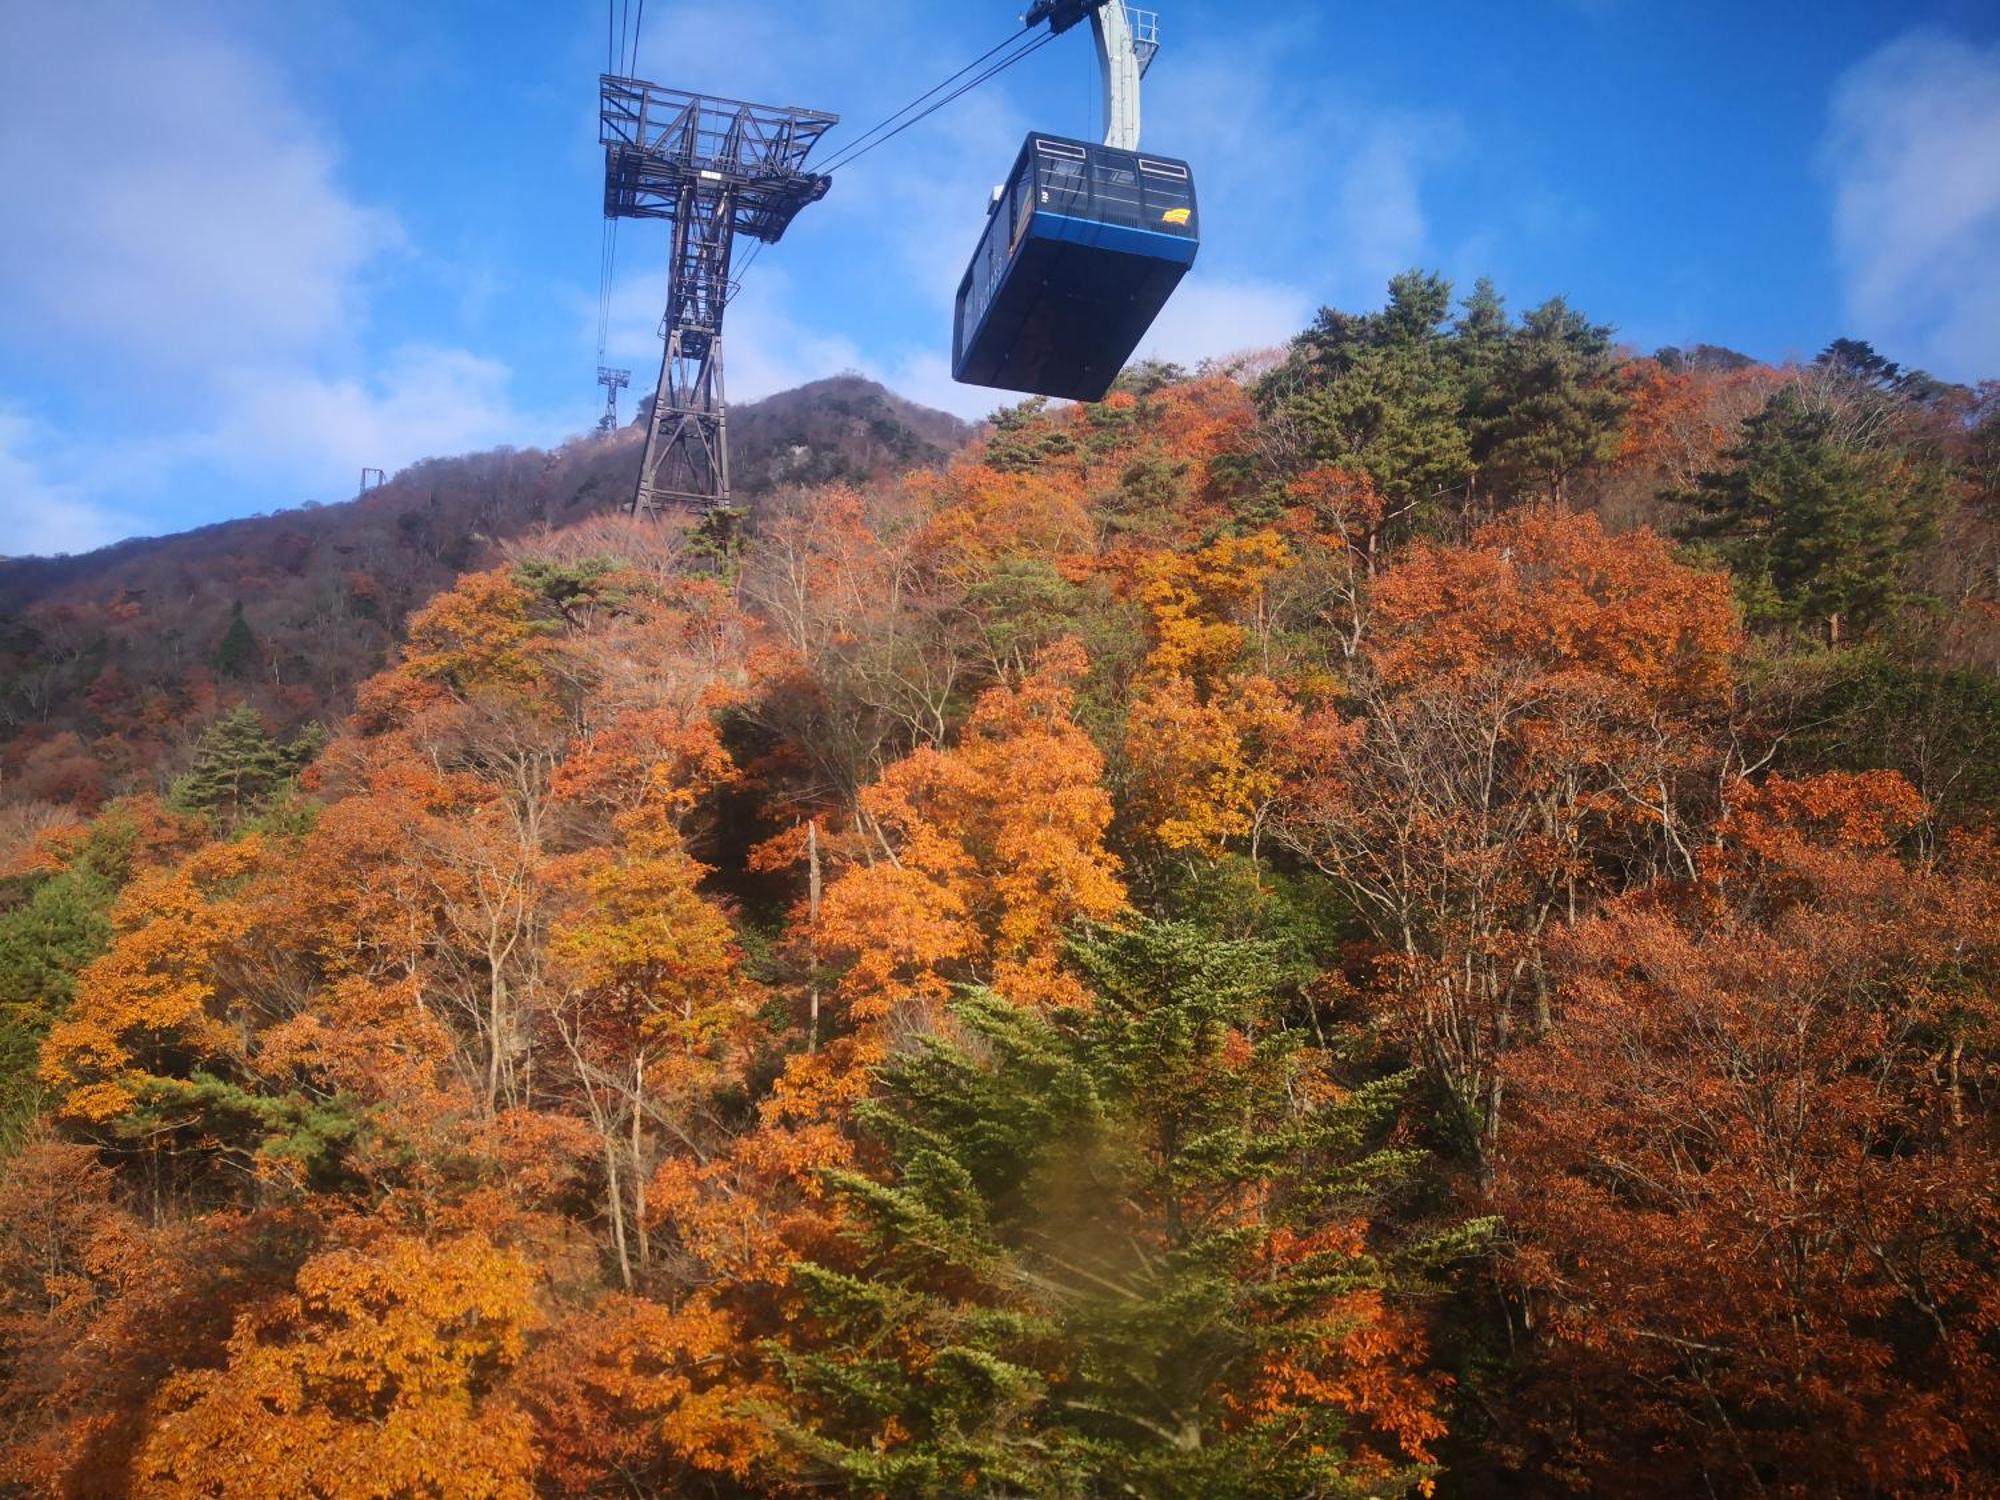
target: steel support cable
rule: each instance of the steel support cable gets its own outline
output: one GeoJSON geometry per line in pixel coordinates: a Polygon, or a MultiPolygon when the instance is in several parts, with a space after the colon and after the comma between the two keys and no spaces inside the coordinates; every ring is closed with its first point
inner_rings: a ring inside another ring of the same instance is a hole
{"type": "MultiPolygon", "coordinates": [[[[983,65],[997,54],[1021,42],[1024,33],[1014,32],[950,76],[918,96],[836,151],[834,159],[820,170],[828,174],[882,143],[879,139],[870,144],[871,138],[888,129],[904,116],[983,65]]],[[[891,134],[896,133],[956,97],[955,93],[928,110],[899,126],[891,134]]],[[[974,80],[974,84],[990,76],[990,72],[974,80]]],[[[1007,62],[1019,60],[1018,56],[1007,62]]],[[[890,136],[882,136],[885,141],[890,136]]]]}
{"type": "MultiPolygon", "coordinates": [[[[1035,51],[1052,39],[1052,34],[1043,35],[1018,52],[994,65],[871,144],[863,142],[905,113],[1009,46],[1021,40],[1020,33],[1010,37],[894,114],[853,142],[820,170],[825,176],[851,163],[972,89],[1035,51]]],[[[763,242],[759,241],[734,277],[729,296],[733,299],[762,250],[763,242]]]]}
{"type": "Polygon", "coordinates": [[[744,263],[736,272],[727,294],[729,300],[733,300],[764,247],[765,242],[760,240],[755,242],[751,251],[744,263]]]}
{"type": "MultiPolygon", "coordinates": [[[[600,234],[599,299],[597,326],[597,364],[602,367],[606,354],[610,316],[611,289],[614,277],[617,219],[607,214],[600,234]]],[[[606,0],[607,30],[607,54],[606,73],[616,75],[622,72],[625,34],[617,24],[621,0],[606,0]]]]}
{"type": "Polygon", "coordinates": [[[828,172],[851,165],[871,151],[893,139],[904,131],[1040,49],[1054,39],[1054,33],[1046,33],[1035,40],[1032,44],[999,62],[866,147],[849,152],[823,170],[828,172]]]}
{"type": "MultiPolygon", "coordinates": [[[[632,76],[636,70],[639,36],[643,26],[644,0],[640,0],[635,19],[631,9],[631,0],[607,0],[607,72],[620,76],[632,76]]],[[[615,216],[607,215],[601,237],[597,354],[598,363],[601,367],[606,355],[612,303],[615,286],[618,222],[615,216]]]]}
{"type": "Polygon", "coordinates": [[[905,131],[1038,50],[1053,39],[1053,34],[1044,34],[1022,49],[1002,59],[872,142],[863,146],[858,142],[840,154],[822,170],[829,174],[852,164],[905,131]]]}
{"type": "Polygon", "coordinates": [[[611,306],[615,283],[615,265],[618,235],[618,220],[606,217],[601,241],[597,353],[599,365],[603,363],[607,348],[611,306]]]}
{"type": "Polygon", "coordinates": [[[608,299],[606,295],[606,282],[609,247],[610,220],[606,219],[601,231],[599,275],[599,303],[597,313],[597,339],[596,348],[598,363],[602,364],[605,356],[608,331],[608,299]]]}

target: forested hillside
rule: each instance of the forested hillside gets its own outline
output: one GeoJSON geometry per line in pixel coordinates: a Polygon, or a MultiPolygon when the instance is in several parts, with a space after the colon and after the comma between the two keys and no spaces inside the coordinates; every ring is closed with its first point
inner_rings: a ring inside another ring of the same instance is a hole
{"type": "MultiPolygon", "coordinates": [[[[590,451],[493,459],[520,525],[448,527],[425,566],[472,568],[420,604],[413,572],[370,625],[400,642],[328,737],[202,645],[95,692],[104,723],[164,694],[126,781],[39,782],[5,852],[0,951],[6,1170],[0,1186],[0,1487],[21,1495],[1310,1497],[1990,1494],[2000,1490],[2000,388],[1946,386],[1853,342],[1781,369],[1708,348],[1637,359],[1560,300],[1528,311],[1412,273],[1369,315],[1325,312],[1284,351],[1231,372],[1139,368],[1101,405],[1013,407],[948,463],[889,435],[869,478],[777,466],[747,523],[640,525],[615,517],[590,451]]],[[[322,707],[376,648],[317,624],[285,637],[322,707]]],[[[358,510],[385,547],[428,482],[421,467],[358,510]]],[[[358,619],[348,573],[315,563],[300,579],[358,619]]],[[[258,653],[273,636],[246,578],[207,597],[238,598],[258,653]]],[[[72,722],[79,669],[51,679],[43,722],[72,722]]]]}
{"type": "MultiPolygon", "coordinates": [[[[193,737],[233,703],[247,701],[280,733],[314,722],[333,725],[351,708],[354,686],[382,666],[408,615],[467,569],[492,562],[508,540],[606,512],[630,494],[645,434],[640,425],[575,440],[554,451],[509,450],[416,464],[356,501],[288,510],[165,538],[136,540],[78,557],[0,560],[0,801],[96,803],[180,769],[193,737]]],[[[750,506],[785,484],[877,481],[945,458],[969,440],[971,429],[947,414],[916,406],[857,376],[840,376],[743,405],[731,416],[737,491],[750,506]]]]}

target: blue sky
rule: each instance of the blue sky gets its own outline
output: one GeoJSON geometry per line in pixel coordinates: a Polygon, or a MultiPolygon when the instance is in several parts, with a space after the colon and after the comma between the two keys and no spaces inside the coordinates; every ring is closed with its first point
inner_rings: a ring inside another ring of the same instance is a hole
{"type": "MultiPolygon", "coordinates": [[[[358,469],[496,445],[552,444],[594,421],[600,175],[594,84],[606,50],[603,0],[373,0],[300,6],[218,0],[119,0],[87,7],[0,0],[0,553],[69,550],[352,493],[358,469]]],[[[1145,143],[1194,163],[1204,206],[1202,259],[1152,334],[1147,352],[1188,361],[1281,342],[1321,305],[1374,306],[1390,273],[1419,264],[1465,283],[1489,273],[1517,309],[1559,292],[1639,347],[1709,340],[1780,360],[1849,333],[1954,379],[2000,375],[2000,8],[1981,2],[1566,0],[1362,0],[1340,5],[1162,0],[1163,49],[1145,87],[1145,143]]],[[[996,394],[952,385],[946,371],[950,295],[982,219],[984,197],[1029,127],[1088,134],[1098,108],[1089,35],[1081,28],[852,168],[759,260],[729,316],[730,394],[739,400],[850,367],[970,416],[992,409],[996,394]]],[[[864,128],[1008,33],[1024,0],[649,1],[638,71],[671,86],[832,110],[864,128]]],[[[625,226],[609,357],[651,384],[664,269],[658,229],[625,226]]]]}

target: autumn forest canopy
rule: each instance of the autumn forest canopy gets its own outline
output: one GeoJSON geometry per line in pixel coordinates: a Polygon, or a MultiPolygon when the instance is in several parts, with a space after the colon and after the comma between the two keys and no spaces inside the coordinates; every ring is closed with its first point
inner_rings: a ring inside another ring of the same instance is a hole
{"type": "Polygon", "coordinates": [[[20,1496],[855,1497],[1867,1496],[2000,1494],[2000,386],[1950,386],[1855,341],[1780,368],[1709,346],[1638,356],[1561,299],[1528,310],[1412,272],[1368,315],[1326,310],[1285,349],[1198,370],[1135,366],[1101,405],[1008,407],[971,439],[844,389],[838,441],[774,443],[749,507],[661,525],[614,518],[634,435],[420,468],[370,502],[40,573],[0,617],[0,1492],[20,1496]]]}

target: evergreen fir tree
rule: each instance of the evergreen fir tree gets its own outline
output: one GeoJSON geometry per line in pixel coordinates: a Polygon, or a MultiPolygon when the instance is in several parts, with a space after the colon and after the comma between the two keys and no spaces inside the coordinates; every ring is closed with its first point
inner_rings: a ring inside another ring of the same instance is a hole
{"type": "Polygon", "coordinates": [[[1504,300],[1490,278],[1481,277],[1460,304],[1460,315],[1453,326],[1452,334],[1461,360],[1466,368],[1470,383],[1476,390],[1491,371],[1514,328],[1504,300]]]}
{"type": "Polygon", "coordinates": [[[1291,359],[1260,388],[1260,402],[1279,427],[1297,432],[1308,463],[1367,472],[1394,512],[1411,512],[1451,496],[1466,484],[1472,474],[1472,457],[1461,417],[1466,384],[1454,341],[1445,332],[1452,288],[1443,278],[1412,271],[1392,280],[1388,304],[1381,312],[1359,317],[1324,308],[1313,326],[1295,342],[1291,359]]]}
{"type": "Polygon", "coordinates": [[[1690,536],[1714,542],[1737,575],[1753,623],[1816,623],[1833,639],[1878,624],[1914,598],[1905,570],[1911,551],[1934,537],[1943,496],[1941,478],[1933,466],[1889,446],[1857,443],[1850,434],[1869,429],[1847,421],[1839,404],[1790,389],[1779,392],[1744,425],[1742,439],[1727,455],[1729,467],[1703,474],[1695,491],[1679,497],[1693,508],[1690,536]]]}
{"type": "Polygon", "coordinates": [[[315,720],[301,726],[281,751],[283,761],[289,774],[295,775],[311,764],[330,741],[330,733],[324,725],[315,720]]]}
{"type": "Polygon", "coordinates": [[[131,855],[138,832],[131,818],[115,805],[91,826],[80,849],[59,874],[21,877],[0,885],[0,957],[0,1163],[14,1151],[37,1113],[42,1096],[36,1072],[41,1042],[52,1022],[68,1008],[80,971],[103,951],[112,934],[110,908],[131,874],[131,855]]]}
{"type": "Polygon", "coordinates": [[[218,672],[228,677],[244,678],[256,669],[258,655],[256,639],[244,616],[242,602],[233,603],[229,624],[215,651],[214,664],[218,672]]]}
{"type": "Polygon", "coordinates": [[[1423,1483],[1431,1390],[1413,1371],[1417,1342],[1377,1300],[1395,1273],[1364,1242],[1370,1206],[1413,1159],[1378,1142],[1404,1083],[1399,1077],[1348,1094],[1330,1084],[1322,1055],[1277,1023],[1269,995],[1280,979],[1269,948],[1164,923],[1081,941],[1072,956],[1098,997],[1091,1011],[1037,1012],[983,992],[956,1007],[957,1029],[891,1061],[863,1118],[884,1170],[830,1174],[851,1223],[852,1259],[796,1266],[807,1334],[779,1357],[792,1393],[784,1433],[830,1475],[874,1495],[1279,1497],[1404,1494],[1423,1483]],[[1334,1393],[1343,1379],[1380,1380],[1384,1403],[1366,1414],[1334,1393]],[[1380,1313],[1372,1338],[1383,1363],[1359,1372],[1357,1330],[1380,1313]]]}
{"type": "Polygon", "coordinates": [[[176,782],[169,799],[175,806],[233,822],[279,788],[294,773],[290,760],[264,729],[258,715],[246,704],[238,704],[206,729],[196,743],[192,768],[176,782]]]}
{"type": "Polygon", "coordinates": [[[1571,479],[1579,472],[1615,453],[1626,404],[1609,328],[1593,324],[1558,297],[1526,313],[1520,326],[1498,341],[1478,387],[1475,408],[1475,450],[1489,489],[1509,500],[1544,498],[1566,503],[1571,479]]]}

